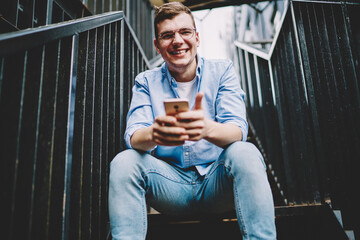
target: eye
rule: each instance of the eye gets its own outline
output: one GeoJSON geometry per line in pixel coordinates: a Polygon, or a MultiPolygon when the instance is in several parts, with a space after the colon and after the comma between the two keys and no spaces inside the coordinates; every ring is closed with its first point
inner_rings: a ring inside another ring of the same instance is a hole
{"type": "Polygon", "coordinates": [[[182,29],[178,32],[182,35],[187,36],[192,34],[193,30],[188,28],[184,28],[186,29],[182,29]]]}
{"type": "Polygon", "coordinates": [[[174,33],[172,32],[166,32],[162,34],[161,33],[160,38],[165,40],[172,39],[174,35],[174,33]]]}

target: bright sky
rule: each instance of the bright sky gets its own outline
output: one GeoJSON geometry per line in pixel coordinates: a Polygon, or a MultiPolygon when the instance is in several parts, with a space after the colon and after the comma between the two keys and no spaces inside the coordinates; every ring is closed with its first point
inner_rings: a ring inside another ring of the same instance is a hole
{"type": "Polygon", "coordinates": [[[200,55],[201,56],[209,59],[220,58],[228,58],[226,50],[226,41],[220,37],[226,35],[226,30],[233,21],[233,7],[224,7],[222,8],[217,8],[210,10],[193,11],[194,16],[197,29],[200,35],[200,46],[198,50],[200,55]]]}

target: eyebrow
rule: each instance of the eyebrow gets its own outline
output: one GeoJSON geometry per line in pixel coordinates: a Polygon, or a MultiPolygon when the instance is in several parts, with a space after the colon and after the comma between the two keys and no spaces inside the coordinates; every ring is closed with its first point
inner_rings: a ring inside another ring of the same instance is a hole
{"type": "Polygon", "coordinates": [[[184,29],[196,29],[193,27],[181,27],[181,28],[173,30],[166,30],[160,33],[161,34],[168,33],[172,33],[172,32],[184,29]]]}

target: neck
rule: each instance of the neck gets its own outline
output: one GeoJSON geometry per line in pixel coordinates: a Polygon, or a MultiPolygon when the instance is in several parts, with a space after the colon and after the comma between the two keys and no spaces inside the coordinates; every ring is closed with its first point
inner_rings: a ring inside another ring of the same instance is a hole
{"type": "Polygon", "coordinates": [[[177,82],[187,82],[192,81],[195,77],[196,76],[197,60],[195,59],[190,65],[185,67],[182,69],[170,69],[170,65],[169,67],[169,71],[173,77],[174,77],[177,82]]]}

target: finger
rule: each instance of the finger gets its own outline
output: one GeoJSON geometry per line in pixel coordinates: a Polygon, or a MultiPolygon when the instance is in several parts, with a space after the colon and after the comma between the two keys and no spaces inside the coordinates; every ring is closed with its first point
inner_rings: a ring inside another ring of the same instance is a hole
{"type": "Polygon", "coordinates": [[[159,116],[155,118],[155,122],[157,123],[161,126],[167,125],[170,126],[175,124],[177,120],[176,119],[174,116],[170,116],[164,115],[163,116],[159,116]]]}
{"type": "Polygon", "coordinates": [[[194,136],[190,137],[187,141],[198,141],[202,139],[203,138],[199,135],[200,136],[194,136]]]}
{"type": "Polygon", "coordinates": [[[167,136],[161,135],[154,133],[154,139],[155,143],[159,145],[170,146],[176,146],[183,145],[188,138],[190,138],[186,135],[187,136],[167,136]]]}
{"type": "MultiPolygon", "coordinates": [[[[192,129],[200,129],[200,130],[204,128],[205,126],[205,125],[204,121],[200,120],[194,120],[196,121],[185,122],[179,121],[181,122],[177,122],[176,126],[179,127],[187,129],[185,130],[192,129]]],[[[187,132],[186,133],[187,135],[187,132]]]]}
{"type": "Polygon", "coordinates": [[[190,137],[187,135],[179,135],[163,134],[158,132],[154,132],[154,140],[168,141],[170,142],[173,141],[184,141],[188,139],[190,137]]]}
{"type": "Polygon", "coordinates": [[[186,135],[191,136],[189,137],[198,136],[202,134],[202,130],[200,129],[190,129],[186,131],[186,135]]]}
{"type": "Polygon", "coordinates": [[[175,116],[178,121],[191,121],[195,120],[202,119],[204,118],[204,114],[202,110],[192,110],[194,111],[183,112],[176,115],[175,116]]]}
{"type": "Polygon", "coordinates": [[[176,136],[184,135],[185,133],[185,128],[181,127],[174,126],[158,125],[158,124],[154,126],[154,132],[156,132],[163,135],[178,135],[176,136]]]}
{"type": "Polygon", "coordinates": [[[194,110],[201,110],[202,108],[201,102],[204,95],[204,93],[200,92],[198,93],[197,93],[195,101],[195,105],[193,109],[194,110]]]}

